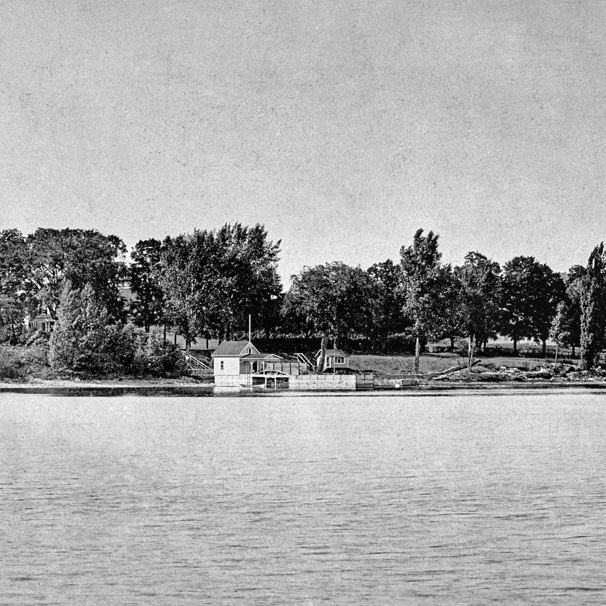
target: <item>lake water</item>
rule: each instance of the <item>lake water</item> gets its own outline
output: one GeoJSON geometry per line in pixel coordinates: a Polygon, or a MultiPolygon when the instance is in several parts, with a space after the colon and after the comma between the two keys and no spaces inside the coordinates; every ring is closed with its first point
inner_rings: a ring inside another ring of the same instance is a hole
{"type": "Polygon", "coordinates": [[[0,401],[0,604],[62,604],[92,605],[275,604],[598,604],[606,604],[606,394],[507,394],[405,397],[364,396],[165,398],[74,398],[1,394],[0,401]]]}

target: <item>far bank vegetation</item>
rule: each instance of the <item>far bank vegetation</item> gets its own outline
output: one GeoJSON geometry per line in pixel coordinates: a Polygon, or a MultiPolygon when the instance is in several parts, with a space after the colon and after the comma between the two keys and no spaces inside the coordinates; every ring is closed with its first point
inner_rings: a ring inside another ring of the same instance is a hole
{"type": "Polygon", "coordinates": [[[277,272],[281,242],[271,242],[264,227],[236,224],[160,239],[141,240],[130,252],[118,237],[91,230],[41,228],[26,236],[15,229],[0,231],[0,377],[8,379],[61,376],[110,376],[163,377],[178,376],[185,371],[184,354],[165,334],[180,334],[187,350],[202,347],[210,339],[221,340],[246,337],[249,315],[253,318],[255,338],[267,349],[317,351],[321,343],[367,355],[404,354],[412,356],[407,372],[422,373],[421,354],[428,342],[444,341],[451,350],[464,355],[469,367],[478,353],[487,354],[498,337],[509,339],[508,354],[519,355],[521,343],[537,343],[537,354],[574,357],[579,352],[581,369],[597,368],[606,333],[606,258],[603,243],[593,249],[585,266],[574,266],[561,275],[531,256],[517,256],[502,265],[477,251],[469,252],[460,266],[443,263],[438,235],[418,229],[411,242],[401,247],[399,259],[379,262],[365,269],[334,261],[300,270],[285,293],[277,272]]]}

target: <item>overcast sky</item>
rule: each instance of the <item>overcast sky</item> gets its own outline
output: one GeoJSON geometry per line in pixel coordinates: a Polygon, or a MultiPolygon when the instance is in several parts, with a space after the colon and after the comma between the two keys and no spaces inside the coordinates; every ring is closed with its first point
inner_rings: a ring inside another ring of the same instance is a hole
{"type": "Polygon", "coordinates": [[[445,261],[460,263],[467,250],[477,250],[503,263],[517,254],[533,255],[559,271],[586,261],[592,247],[606,237],[606,115],[606,3],[601,0],[246,0],[230,2],[226,0],[7,0],[0,6],[0,229],[17,227],[27,234],[39,226],[93,228],[120,236],[131,246],[140,239],[219,227],[225,222],[264,223],[272,239],[282,239],[281,273],[285,278],[309,265],[338,260],[364,267],[397,255],[419,227],[438,232],[445,261]]]}

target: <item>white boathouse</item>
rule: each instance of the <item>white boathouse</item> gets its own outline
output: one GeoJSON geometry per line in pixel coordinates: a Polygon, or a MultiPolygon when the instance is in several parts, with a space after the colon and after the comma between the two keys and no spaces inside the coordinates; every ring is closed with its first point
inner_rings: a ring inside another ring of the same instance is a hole
{"type": "Polygon", "coordinates": [[[371,387],[372,383],[368,385],[368,378],[363,375],[347,374],[338,370],[349,368],[349,356],[339,350],[328,350],[324,368],[331,374],[312,374],[313,369],[308,359],[303,354],[296,354],[296,360],[286,360],[275,354],[265,354],[260,352],[251,341],[223,341],[212,354],[212,363],[215,387],[219,389],[231,390],[266,388],[275,389],[282,388],[300,390],[352,390],[371,387]],[[337,369],[337,374],[330,373],[331,369],[337,369]]]}

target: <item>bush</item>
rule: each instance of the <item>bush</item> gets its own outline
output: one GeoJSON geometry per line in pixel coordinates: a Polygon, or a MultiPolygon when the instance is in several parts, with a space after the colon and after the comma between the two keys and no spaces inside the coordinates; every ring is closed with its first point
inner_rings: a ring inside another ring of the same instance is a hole
{"type": "Polygon", "coordinates": [[[52,369],[61,372],[68,371],[84,373],[90,375],[104,375],[128,372],[132,366],[135,355],[135,340],[133,327],[110,323],[107,310],[100,302],[89,285],[81,290],[72,290],[68,283],[62,295],[58,316],[58,321],[52,334],[49,346],[49,361],[52,369]]]}
{"type": "Polygon", "coordinates": [[[37,347],[7,346],[2,346],[0,349],[0,380],[4,379],[15,380],[25,380],[28,378],[49,378],[52,374],[48,365],[46,352],[43,348],[37,347]]]}
{"type": "Polygon", "coordinates": [[[20,361],[16,355],[11,351],[9,347],[0,347],[0,379],[22,379],[26,377],[20,361]]]}
{"type": "Polygon", "coordinates": [[[161,377],[178,376],[186,371],[186,365],[184,357],[180,349],[175,345],[169,342],[166,342],[156,333],[136,335],[136,350],[134,356],[132,367],[133,373],[140,376],[154,376],[161,377]]]}

